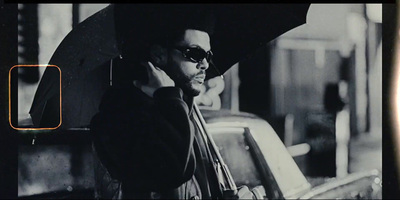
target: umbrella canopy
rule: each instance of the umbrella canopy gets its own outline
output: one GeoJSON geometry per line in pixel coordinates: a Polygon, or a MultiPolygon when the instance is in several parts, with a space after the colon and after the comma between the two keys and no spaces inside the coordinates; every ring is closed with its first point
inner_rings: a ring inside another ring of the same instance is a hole
{"type": "MultiPolygon", "coordinates": [[[[218,16],[215,34],[212,41],[212,46],[215,57],[214,61],[219,70],[223,73],[229,69],[232,65],[249,56],[256,50],[282,34],[306,22],[306,15],[310,4],[251,4],[249,5],[221,5],[217,7],[217,13],[224,13],[218,16]]],[[[211,77],[217,74],[210,74],[211,77]]]]}
{"type": "MultiPolygon", "coordinates": [[[[79,24],[67,35],[56,49],[49,62],[51,64],[57,65],[61,69],[62,101],[62,123],[61,127],[67,128],[78,127],[83,127],[88,125],[92,116],[97,112],[100,99],[109,85],[109,76],[108,61],[120,54],[116,45],[113,12],[113,6],[109,6],[96,13],[79,24]]],[[[35,127],[56,127],[60,121],[59,116],[60,107],[59,102],[59,75],[56,70],[49,70],[52,68],[47,68],[44,73],[37,90],[30,110],[30,114],[35,127]]]]}
{"type": "MultiPolygon", "coordinates": [[[[129,38],[129,44],[140,50],[141,44],[151,38],[159,37],[176,28],[179,24],[190,23],[204,12],[212,13],[215,18],[215,28],[211,38],[211,45],[214,56],[213,62],[217,69],[210,67],[207,71],[207,79],[217,76],[226,71],[237,62],[249,56],[258,49],[285,32],[305,23],[308,9],[311,4],[126,4],[118,4],[108,6],[82,22],[68,34],[56,50],[49,63],[60,67],[62,74],[62,127],[66,128],[77,127],[84,127],[88,125],[92,116],[96,113],[102,95],[108,86],[109,68],[111,60],[121,54],[119,48],[123,38],[129,38]],[[129,37],[120,37],[125,34],[129,37]]],[[[53,109],[46,110],[46,105],[52,105],[51,100],[55,96],[57,87],[52,87],[56,82],[50,71],[46,70],[37,90],[30,112],[34,124],[41,127],[49,125],[43,122],[43,116],[52,116],[57,117],[59,113],[53,109]]]]}

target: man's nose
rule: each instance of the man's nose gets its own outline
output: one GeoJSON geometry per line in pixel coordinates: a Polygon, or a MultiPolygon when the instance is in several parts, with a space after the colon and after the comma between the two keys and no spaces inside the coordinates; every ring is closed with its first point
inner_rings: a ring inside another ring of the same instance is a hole
{"type": "Polygon", "coordinates": [[[208,63],[207,59],[204,58],[199,64],[198,62],[198,68],[203,70],[207,70],[209,67],[209,61],[208,63]]]}

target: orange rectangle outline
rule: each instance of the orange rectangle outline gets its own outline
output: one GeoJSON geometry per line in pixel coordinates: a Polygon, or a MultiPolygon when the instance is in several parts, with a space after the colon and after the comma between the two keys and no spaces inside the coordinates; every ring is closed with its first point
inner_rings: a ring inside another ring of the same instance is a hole
{"type": "Polygon", "coordinates": [[[58,66],[54,65],[39,64],[37,65],[14,65],[9,71],[9,82],[8,86],[9,110],[9,123],[12,128],[16,130],[52,130],[56,129],[61,126],[62,122],[62,95],[61,76],[61,70],[58,66]],[[16,67],[54,67],[58,69],[60,74],[60,122],[56,127],[50,128],[18,128],[13,126],[11,120],[11,72],[14,68],[18,68],[16,67]]]}

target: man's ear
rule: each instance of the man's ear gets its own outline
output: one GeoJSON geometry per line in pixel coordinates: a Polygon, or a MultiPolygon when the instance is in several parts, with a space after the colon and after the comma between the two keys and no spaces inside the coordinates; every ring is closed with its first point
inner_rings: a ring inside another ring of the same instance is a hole
{"type": "Polygon", "coordinates": [[[155,65],[159,67],[161,66],[165,66],[167,63],[167,58],[168,54],[167,49],[159,45],[152,45],[150,49],[150,61],[155,65]]]}

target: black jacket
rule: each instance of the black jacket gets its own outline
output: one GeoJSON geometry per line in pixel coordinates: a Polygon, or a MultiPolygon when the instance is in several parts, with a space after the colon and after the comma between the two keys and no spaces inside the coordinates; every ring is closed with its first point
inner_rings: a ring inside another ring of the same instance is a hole
{"type": "MultiPolygon", "coordinates": [[[[154,98],[150,98],[135,86],[131,85],[123,87],[112,87],[104,96],[100,105],[99,113],[94,116],[91,122],[91,129],[95,153],[99,160],[98,164],[103,167],[105,171],[103,175],[112,175],[107,179],[96,177],[100,181],[110,180],[108,187],[110,187],[111,182],[116,183],[119,195],[107,196],[105,192],[97,191],[98,197],[107,198],[170,198],[185,199],[197,196],[201,198],[212,198],[210,188],[215,188],[209,180],[214,178],[209,174],[213,170],[209,161],[203,141],[198,135],[197,124],[193,123],[192,112],[193,98],[184,98],[182,90],[176,87],[169,87],[158,89],[154,94],[154,98]]],[[[98,171],[95,176],[101,176],[98,171]]]]}

